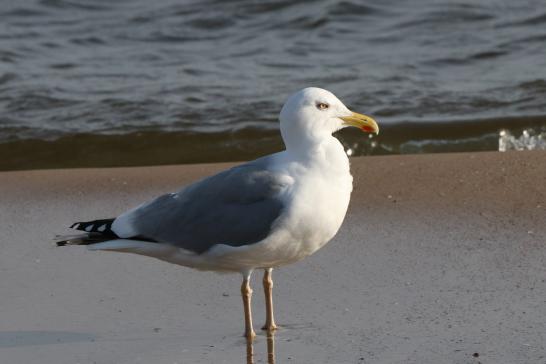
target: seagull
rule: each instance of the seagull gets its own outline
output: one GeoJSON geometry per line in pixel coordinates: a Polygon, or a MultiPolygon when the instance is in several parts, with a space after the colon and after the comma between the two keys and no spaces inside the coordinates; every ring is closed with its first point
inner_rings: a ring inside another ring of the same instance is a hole
{"type": "Polygon", "coordinates": [[[298,261],[320,249],[335,236],[343,221],[349,204],[352,185],[349,161],[342,145],[332,134],[345,127],[356,127],[365,132],[378,133],[378,125],[371,117],[350,111],[333,93],[320,88],[308,87],[290,96],[279,113],[280,130],[286,150],[242,164],[195,182],[176,192],[165,194],[113,218],[75,223],[70,227],[84,232],[78,235],[59,237],[57,245],[87,245],[89,250],[132,253],[153,257],[167,262],[201,270],[242,273],[241,291],[244,309],[245,337],[251,342],[256,335],[252,324],[250,279],[253,270],[264,269],[263,283],[266,307],[266,321],[263,329],[270,333],[278,328],[274,319],[272,293],[273,286],[272,269],[298,261]]]}

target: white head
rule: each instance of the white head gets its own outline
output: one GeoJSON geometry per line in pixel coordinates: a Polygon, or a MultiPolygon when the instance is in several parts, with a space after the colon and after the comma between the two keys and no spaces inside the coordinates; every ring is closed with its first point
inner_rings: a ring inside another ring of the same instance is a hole
{"type": "Polygon", "coordinates": [[[330,92],[320,88],[310,87],[299,91],[288,98],[282,109],[279,117],[281,133],[287,149],[292,149],[302,145],[316,144],[331,136],[335,132],[347,126],[356,126],[367,132],[373,132],[377,133],[379,129],[375,121],[370,117],[352,112],[334,95],[330,92]]]}

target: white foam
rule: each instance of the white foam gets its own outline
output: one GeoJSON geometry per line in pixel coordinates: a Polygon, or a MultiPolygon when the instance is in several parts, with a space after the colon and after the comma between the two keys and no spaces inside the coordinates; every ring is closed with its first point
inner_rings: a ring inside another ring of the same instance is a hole
{"type": "Polygon", "coordinates": [[[512,134],[507,130],[501,130],[499,133],[499,146],[498,150],[502,152],[513,150],[517,151],[532,150],[546,150],[546,131],[542,130],[536,131],[538,130],[530,129],[523,129],[521,136],[517,137],[512,134]]]}

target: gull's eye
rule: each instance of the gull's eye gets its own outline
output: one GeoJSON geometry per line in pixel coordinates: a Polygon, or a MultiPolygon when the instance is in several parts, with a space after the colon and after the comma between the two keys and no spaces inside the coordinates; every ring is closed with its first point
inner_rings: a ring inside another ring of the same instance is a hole
{"type": "Polygon", "coordinates": [[[316,107],[320,110],[325,110],[329,108],[329,105],[325,103],[320,103],[320,102],[316,104],[316,107]]]}

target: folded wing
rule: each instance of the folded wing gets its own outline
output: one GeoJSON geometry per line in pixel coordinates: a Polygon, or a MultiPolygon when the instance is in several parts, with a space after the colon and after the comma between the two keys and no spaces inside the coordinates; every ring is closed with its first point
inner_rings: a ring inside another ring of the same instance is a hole
{"type": "Polygon", "coordinates": [[[238,166],[197,182],[178,192],[163,195],[124,214],[115,219],[112,225],[112,231],[121,238],[135,238],[170,244],[200,254],[217,244],[224,244],[232,246],[240,246],[256,243],[266,238],[285,207],[281,196],[292,183],[291,177],[267,169],[271,158],[263,158],[252,162],[238,166]]]}

